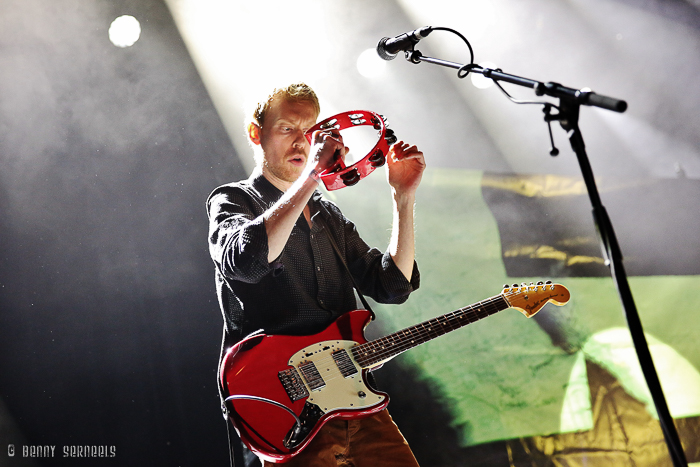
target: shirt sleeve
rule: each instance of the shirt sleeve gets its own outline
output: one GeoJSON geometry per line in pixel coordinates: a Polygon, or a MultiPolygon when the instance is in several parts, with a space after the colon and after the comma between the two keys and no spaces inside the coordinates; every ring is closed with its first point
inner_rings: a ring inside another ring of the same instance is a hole
{"type": "Polygon", "coordinates": [[[405,302],[408,298],[409,294],[418,288],[420,284],[420,276],[416,262],[414,261],[411,279],[407,280],[396,264],[388,251],[383,253],[378,249],[369,247],[360,236],[355,226],[351,221],[340,214],[342,225],[346,260],[353,277],[358,284],[363,294],[370,296],[376,301],[380,303],[399,304],[405,302]]]}
{"type": "Polygon", "coordinates": [[[229,280],[236,280],[249,283],[257,283],[272,270],[267,260],[268,252],[268,243],[267,234],[262,216],[264,210],[256,204],[254,199],[241,188],[233,186],[220,187],[211,194],[207,202],[209,221],[209,249],[211,257],[222,276],[229,280]]]}

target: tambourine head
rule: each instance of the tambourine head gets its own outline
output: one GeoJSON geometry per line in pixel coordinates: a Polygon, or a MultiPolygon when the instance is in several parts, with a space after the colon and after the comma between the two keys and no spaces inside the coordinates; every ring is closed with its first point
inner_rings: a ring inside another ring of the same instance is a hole
{"type": "Polygon", "coordinates": [[[378,141],[365,157],[347,168],[341,159],[333,166],[318,174],[327,190],[331,191],[357,184],[363,178],[385,163],[390,145],[397,141],[392,131],[388,129],[382,116],[370,111],[355,110],[332,116],[318,123],[308,130],[305,135],[311,145],[313,131],[334,129],[340,131],[349,128],[366,125],[371,126],[378,131],[378,141]]]}

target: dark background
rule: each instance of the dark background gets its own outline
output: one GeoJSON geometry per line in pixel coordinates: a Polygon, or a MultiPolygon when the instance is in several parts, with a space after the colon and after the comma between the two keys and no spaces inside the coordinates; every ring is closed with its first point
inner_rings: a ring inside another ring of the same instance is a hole
{"type": "MultiPolygon", "coordinates": [[[[207,245],[207,223],[204,202],[211,189],[225,181],[246,177],[165,5],[161,1],[89,2],[4,1],[0,2],[2,63],[0,124],[2,163],[0,188],[0,393],[5,409],[2,419],[13,418],[18,430],[1,439],[19,445],[20,432],[29,445],[116,445],[117,465],[223,465],[227,459],[225,433],[215,382],[221,325],[207,245]],[[145,27],[137,47],[119,49],[109,42],[106,29],[114,18],[126,12],[138,16],[145,27]]],[[[4,451],[0,465],[8,462],[4,451]]]]}

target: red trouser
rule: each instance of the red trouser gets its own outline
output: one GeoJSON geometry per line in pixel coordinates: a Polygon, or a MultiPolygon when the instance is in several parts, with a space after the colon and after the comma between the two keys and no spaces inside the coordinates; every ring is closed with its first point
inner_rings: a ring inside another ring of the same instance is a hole
{"type": "Polygon", "coordinates": [[[334,419],[325,424],[306,448],[299,454],[286,463],[282,464],[274,464],[265,461],[263,466],[306,467],[328,467],[332,466],[353,467],[404,467],[419,466],[410,448],[386,409],[371,417],[354,420],[346,420],[334,419]]]}

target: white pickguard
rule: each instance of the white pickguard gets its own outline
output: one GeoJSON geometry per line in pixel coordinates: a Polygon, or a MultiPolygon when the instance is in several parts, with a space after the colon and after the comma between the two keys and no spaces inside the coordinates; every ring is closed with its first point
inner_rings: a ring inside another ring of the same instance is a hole
{"type": "Polygon", "coordinates": [[[325,413],[339,409],[357,410],[378,405],[385,401],[386,396],[377,394],[367,387],[362,377],[362,369],[352,357],[351,348],[358,343],[352,341],[334,340],[320,342],[304,348],[299,351],[289,359],[289,365],[298,369],[299,365],[308,362],[313,362],[325,383],[324,387],[312,391],[306,381],[301,377],[309,392],[308,402],[315,404],[325,413]],[[331,353],[345,348],[352,363],[358,371],[353,375],[344,378],[331,353]]]}

